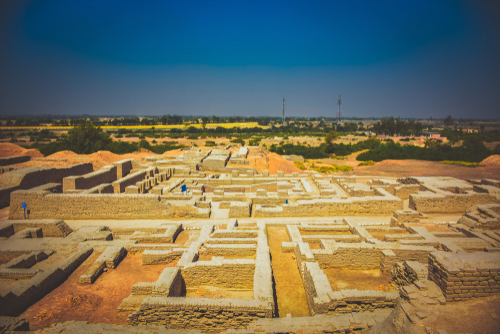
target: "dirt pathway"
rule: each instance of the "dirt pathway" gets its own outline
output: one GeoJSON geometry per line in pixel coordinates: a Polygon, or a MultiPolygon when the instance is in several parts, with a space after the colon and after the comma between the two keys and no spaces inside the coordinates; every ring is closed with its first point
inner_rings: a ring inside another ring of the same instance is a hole
{"type": "Polygon", "coordinates": [[[70,276],[64,283],[26,310],[21,316],[30,322],[30,329],[35,330],[49,326],[53,323],[62,322],[73,320],[93,323],[126,324],[127,317],[130,312],[119,312],[117,309],[123,299],[130,295],[132,285],[141,282],[150,282],[156,280],[167,265],[156,265],[142,266],[142,254],[128,254],[122,261],[117,268],[104,273],[91,285],[82,285],[78,283],[79,276],[83,274],[90,267],[100,254],[94,253],[81,265],[70,276]]]}
{"type": "Polygon", "coordinates": [[[295,317],[300,317],[309,316],[309,310],[301,276],[297,267],[296,261],[292,257],[292,253],[281,253],[281,243],[285,241],[290,241],[287,233],[285,227],[268,227],[268,237],[272,258],[272,265],[274,277],[276,284],[276,289],[278,308],[280,317],[285,317],[288,313],[295,317]]]}

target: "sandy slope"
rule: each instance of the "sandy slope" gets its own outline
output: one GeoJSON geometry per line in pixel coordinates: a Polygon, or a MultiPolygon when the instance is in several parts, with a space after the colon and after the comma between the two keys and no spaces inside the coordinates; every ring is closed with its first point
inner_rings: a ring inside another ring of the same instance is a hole
{"type": "Polygon", "coordinates": [[[28,155],[32,157],[43,157],[43,155],[36,149],[26,149],[20,146],[10,143],[0,143],[0,157],[4,157],[22,155],[28,155]]]}

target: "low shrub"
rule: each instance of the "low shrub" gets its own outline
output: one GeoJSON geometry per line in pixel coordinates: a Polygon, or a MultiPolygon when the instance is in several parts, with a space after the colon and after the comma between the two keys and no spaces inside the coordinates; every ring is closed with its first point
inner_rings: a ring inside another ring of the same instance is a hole
{"type": "Polygon", "coordinates": [[[215,141],[205,141],[205,146],[210,147],[215,147],[216,145],[215,141]]]}
{"type": "Polygon", "coordinates": [[[364,161],[358,164],[358,166],[370,166],[375,164],[376,163],[372,160],[367,160],[369,161],[364,161]]]}

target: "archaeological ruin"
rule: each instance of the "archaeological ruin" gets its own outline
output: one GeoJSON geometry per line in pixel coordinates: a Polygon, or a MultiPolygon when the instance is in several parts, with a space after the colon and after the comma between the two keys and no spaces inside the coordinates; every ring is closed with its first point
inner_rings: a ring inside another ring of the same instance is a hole
{"type": "Polygon", "coordinates": [[[193,148],[178,156],[153,155],[141,160],[132,159],[122,160],[95,170],[89,162],[65,168],[40,166],[23,168],[10,166],[31,159],[27,156],[3,158],[0,177],[0,207],[9,208],[8,217],[0,222],[0,332],[39,330],[44,333],[143,332],[176,333],[180,330],[202,333],[455,333],[438,317],[475,302],[500,307],[500,181],[491,179],[460,180],[450,177],[393,177],[342,175],[325,175],[315,172],[272,173],[247,167],[249,150],[261,150],[256,148],[227,147],[213,150],[193,148]]]}

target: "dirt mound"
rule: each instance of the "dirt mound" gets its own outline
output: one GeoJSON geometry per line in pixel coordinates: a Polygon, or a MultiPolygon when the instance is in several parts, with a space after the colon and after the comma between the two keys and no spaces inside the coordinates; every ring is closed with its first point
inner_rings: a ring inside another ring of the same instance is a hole
{"type": "Polygon", "coordinates": [[[5,157],[21,155],[28,155],[32,157],[43,157],[43,155],[36,149],[26,149],[17,145],[10,143],[0,143],[0,157],[5,157]]]}
{"type": "Polygon", "coordinates": [[[108,151],[99,151],[86,156],[89,158],[94,159],[100,159],[104,160],[108,162],[114,161],[116,160],[117,161],[120,159],[120,155],[118,155],[108,151]]]}
{"type": "Polygon", "coordinates": [[[279,155],[275,153],[272,153],[262,149],[250,149],[249,154],[247,158],[249,163],[248,167],[256,169],[258,173],[262,173],[262,170],[269,170],[270,174],[276,174],[278,170],[284,171],[286,175],[295,172],[306,173],[297,167],[296,167],[294,163],[290,161],[285,160],[279,155]]]}
{"type": "Polygon", "coordinates": [[[60,158],[77,157],[78,155],[79,154],[72,152],[74,151],[65,150],[67,151],[63,151],[57,152],[51,155],[47,156],[47,158],[60,158]]]}
{"type": "Polygon", "coordinates": [[[480,164],[480,165],[493,166],[499,166],[500,164],[500,155],[493,155],[483,160],[480,164]]]}
{"type": "Polygon", "coordinates": [[[177,149],[177,150],[168,151],[164,152],[163,156],[179,156],[183,153],[185,152],[181,149],[177,149]]]}

